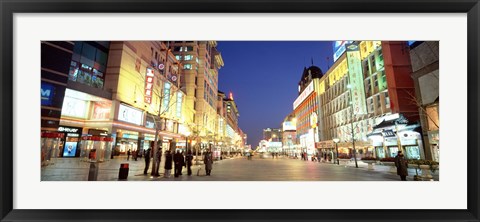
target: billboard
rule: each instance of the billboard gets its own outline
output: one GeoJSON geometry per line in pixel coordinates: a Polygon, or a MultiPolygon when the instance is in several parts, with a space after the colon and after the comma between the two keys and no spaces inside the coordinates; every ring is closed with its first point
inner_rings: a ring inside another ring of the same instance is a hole
{"type": "Polygon", "coordinates": [[[283,131],[296,130],[296,125],[291,121],[287,121],[283,122],[283,131]]]}
{"type": "Polygon", "coordinates": [[[51,106],[53,102],[54,88],[54,86],[53,85],[49,83],[41,82],[41,105],[44,106],[51,106]]]}
{"type": "Polygon", "coordinates": [[[347,62],[350,87],[350,90],[352,101],[353,110],[354,114],[367,114],[365,96],[364,84],[362,70],[361,57],[359,47],[357,43],[345,44],[346,50],[347,62]]]}
{"type": "Polygon", "coordinates": [[[334,63],[346,50],[346,44],[352,43],[354,41],[334,41],[333,44],[333,49],[334,55],[333,54],[334,63]]]}
{"type": "Polygon", "coordinates": [[[308,96],[309,96],[314,90],[313,80],[304,90],[294,102],[293,107],[294,111],[307,97],[308,96]]]}
{"type": "Polygon", "coordinates": [[[119,109],[118,116],[118,120],[124,121],[130,123],[132,123],[138,125],[142,125],[143,119],[143,112],[137,109],[132,108],[122,104],[120,104],[119,109]]]}

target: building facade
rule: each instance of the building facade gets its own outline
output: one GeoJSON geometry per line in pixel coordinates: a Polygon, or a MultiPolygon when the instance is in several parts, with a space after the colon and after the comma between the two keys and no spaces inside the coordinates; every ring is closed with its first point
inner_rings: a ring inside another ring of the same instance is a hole
{"type": "Polygon", "coordinates": [[[296,134],[299,146],[295,153],[305,152],[309,156],[315,155],[317,152],[317,143],[323,140],[324,134],[323,117],[323,112],[320,108],[321,100],[320,93],[324,91],[324,85],[321,84],[320,80],[324,75],[320,68],[312,65],[310,68],[304,68],[298,87],[299,94],[293,105],[294,114],[296,118],[296,134]]]}
{"type": "Polygon", "coordinates": [[[296,152],[297,148],[297,143],[296,122],[296,118],[294,112],[293,112],[288,115],[285,118],[282,123],[282,143],[284,154],[291,156],[294,156],[296,152]]]}
{"type": "Polygon", "coordinates": [[[408,46],[406,42],[393,42],[367,41],[353,42],[341,41],[334,50],[337,58],[332,66],[319,81],[319,88],[318,93],[324,126],[324,136],[318,145],[323,155],[335,159],[337,155],[334,145],[338,145],[339,154],[361,157],[366,156],[374,156],[379,158],[394,157],[399,150],[406,151],[407,158],[416,159],[424,157],[421,137],[418,133],[418,109],[410,102],[411,95],[415,95],[413,82],[410,77],[411,69],[408,46]],[[339,143],[335,144],[333,139],[339,139],[339,143]]]}
{"type": "Polygon", "coordinates": [[[412,66],[412,75],[415,85],[415,91],[416,99],[414,100],[419,112],[422,128],[423,139],[425,146],[425,158],[439,162],[439,157],[440,153],[439,148],[439,70],[439,41],[430,41],[428,42],[412,42],[410,45],[410,55],[412,66]]]}

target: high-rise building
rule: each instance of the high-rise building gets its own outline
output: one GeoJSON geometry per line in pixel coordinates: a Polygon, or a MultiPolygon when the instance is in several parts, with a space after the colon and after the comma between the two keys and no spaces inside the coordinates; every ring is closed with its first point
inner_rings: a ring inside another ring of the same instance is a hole
{"type": "Polygon", "coordinates": [[[177,60],[181,61],[183,65],[182,69],[185,76],[186,90],[186,109],[191,110],[193,114],[192,119],[192,128],[198,133],[198,145],[203,149],[208,148],[210,149],[214,142],[216,135],[215,135],[218,128],[217,123],[217,103],[218,81],[218,71],[224,64],[221,54],[216,49],[217,41],[176,41],[171,43],[171,48],[177,60]]]}

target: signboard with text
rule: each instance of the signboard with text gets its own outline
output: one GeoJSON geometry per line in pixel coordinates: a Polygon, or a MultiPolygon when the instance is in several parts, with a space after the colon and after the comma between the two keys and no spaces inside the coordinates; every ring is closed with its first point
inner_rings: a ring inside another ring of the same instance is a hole
{"type": "Polygon", "coordinates": [[[145,87],[144,102],[148,104],[151,104],[153,88],[154,78],[154,70],[150,68],[147,68],[146,73],[145,83],[145,87]]]}
{"type": "Polygon", "coordinates": [[[350,86],[350,91],[351,95],[354,114],[367,114],[366,106],[364,85],[361,60],[359,47],[357,43],[345,44],[346,49],[347,63],[348,67],[348,71],[350,86]]]}
{"type": "Polygon", "coordinates": [[[352,41],[334,41],[333,46],[333,50],[334,54],[333,57],[334,63],[346,50],[346,44],[352,43],[352,41]]]}
{"type": "Polygon", "coordinates": [[[298,97],[294,102],[293,107],[294,110],[314,91],[314,89],[313,80],[304,90],[298,97]]]}
{"type": "Polygon", "coordinates": [[[143,116],[143,112],[137,109],[132,108],[122,104],[121,103],[119,107],[118,120],[119,120],[138,125],[142,125],[143,116]]]}

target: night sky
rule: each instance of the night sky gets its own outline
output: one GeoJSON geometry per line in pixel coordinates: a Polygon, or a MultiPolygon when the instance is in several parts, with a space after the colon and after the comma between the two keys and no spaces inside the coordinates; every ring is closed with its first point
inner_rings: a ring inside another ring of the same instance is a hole
{"type": "Polygon", "coordinates": [[[219,72],[219,90],[227,93],[232,92],[240,113],[239,120],[239,126],[248,136],[248,144],[255,148],[262,138],[262,128],[280,128],[282,121],[293,109],[293,103],[298,95],[298,86],[304,67],[309,67],[312,63],[317,66],[325,73],[332,64],[333,50],[332,42],[308,41],[218,41],[218,48],[222,55],[225,65],[219,72]]]}

